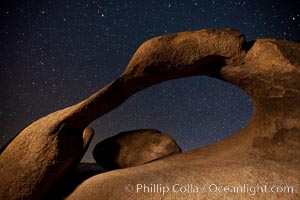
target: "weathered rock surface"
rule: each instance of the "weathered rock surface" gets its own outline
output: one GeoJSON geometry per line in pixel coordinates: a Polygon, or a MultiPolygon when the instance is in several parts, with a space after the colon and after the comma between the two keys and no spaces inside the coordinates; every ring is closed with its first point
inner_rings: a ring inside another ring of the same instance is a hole
{"type": "Polygon", "coordinates": [[[35,123],[36,126],[30,126],[26,129],[17,137],[11,143],[0,156],[0,175],[1,179],[0,184],[0,199],[42,199],[43,195],[58,179],[65,171],[76,166],[80,161],[85,153],[94,133],[92,129],[87,128],[82,131],[77,131],[66,130],[63,135],[56,135],[61,130],[50,130],[52,134],[44,134],[43,129],[46,125],[43,119],[35,123]]]}
{"type": "Polygon", "coordinates": [[[168,135],[162,133],[162,132],[152,129],[140,129],[142,130],[137,130],[125,132],[122,132],[114,136],[102,141],[96,145],[93,151],[93,155],[96,162],[108,170],[131,167],[141,165],[167,156],[176,154],[181,153],[181,149],[177,144],[175,140],[168,135]]]}
{"type": "Polygon", "coordinates": [[[207,75],[224,80],[241,88],[252,97],[254,106],[254,114],[248,125],[239,132],[224,140],[211,145],[181,154],[172,156],[140,166],[105,173],[91,177],[77,187],[75,191],[70,195],[69,199],[212,199],[300,199],[299,187],[300,177],[300,132],[300,78],[300,44],[291,42],[271,39],[261,39],[251,43],[246,43],[242,34],[234,30],[205,30],[167,35],[155,38],[145,42],[137,51],[131,60],[127,68],[121,76],[89,98],[78,104],[51,114],[37,121],[22,131],[3,152],[0,157],[0,199],[28,199],[43,196],[49,185],[55,184],[56,177],[65,172],[68,168],[82,151],[82,144],[89,139],[82,140],[82,133],[84,129],[90,122],[115,108],[136,92],[152,85],[165,81],[182,77],[200,75],[207,75]],[[267,192],[257,192],[254,196],[247,192],[212,192],[208,190],[211,183],[221,186],[267,186],[267,192]],[[169,193],[136,191],[136,184],[143,184],[149,186],[156,183],[170,187],[169,193]],[[174,184],[188,187],[188,183],[200,188],[197,192],[180,192],[171,190],[174,184]],[[271,186],[293,186],[293,193],[271,193],[271,186]],[[130,193],[123,188],[129,185],[130,193]]]}

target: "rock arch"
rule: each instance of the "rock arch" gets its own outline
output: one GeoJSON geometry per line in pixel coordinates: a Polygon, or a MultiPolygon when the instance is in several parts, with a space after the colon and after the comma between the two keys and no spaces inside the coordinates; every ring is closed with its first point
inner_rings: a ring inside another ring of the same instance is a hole
{"type": "MultiPolygon", "coordinates": [[[[129,193],[124,190],[124,185],[129,183],[134,184],[141,182],[147,184],[160,181],[170,185],[175,182],[196,183],[213,181],[225,184],[238,184],[242,181],[250,179],[253,184],[263,182],[267,184],[273,184],[288,177],[288,183],[297,185],[300,179],[299,168],[300,148],[299,133],[300,118],[299,114],[300,86],[299,76],[300,72],[300,44],[291,42],[272,39],[259,39],[252,44],[246,43],[243,35],[237,31],[229,29],[223,30],[205,30],[173,34],[154,38],[141,45],[120,77],[85,100],[75,105],[51,114],[38,120],[23,130],[8,146],[0,156],[0,175],[1,179],[0,190],[0,199],[16,199],[21,198],[28,199],[41,198],[47,189],[56,181],[58,177],[71,167],[78,163],[92,137],[92,131],[85,128],[90,122],[115,108],[133,94],[147,87],[165,81],[182,77],[201,75],[207,75],[224,80],[241,88],[252,97],[254,104],[254,115],[248,125],[238,133],[220,142],[181,155],[168,158],[140,167],[102,174],[89,179],[77,188],[69,199],[96,199],[100,196],[104,199],[138,199],[145,198],[160,199],[161,194],[129,193]],[[113,193],[110,186],[114,184],[119,187],[117,192],[113,193]]],[[[196,199],[203,198],[212,198],[219,195],[227,195],[207,193],[202,196],[194,193],[186,194],[169,193],[166,198],[196,199]]],[[[242,198],[244,194],[228,194],[233,198],[242,198]]],[[[299,198],[299,192],[293,194],[294,199],[299,198]]]]}

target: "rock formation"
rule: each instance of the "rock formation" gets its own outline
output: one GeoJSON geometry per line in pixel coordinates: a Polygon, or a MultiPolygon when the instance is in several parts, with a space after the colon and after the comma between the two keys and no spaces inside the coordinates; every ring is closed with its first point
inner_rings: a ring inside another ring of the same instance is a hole
{"type": "Polygon", "coordinates": [[[232,136],[214,144],[160,160],[141,166],[110,172],[95,176],[85,181],[67,199],[79,199],[84,198],[95,199],[100,196],[105,199],[247,199],[299,199],[300,163],[300,78],[300,44],[281,40],[269,39],[260,39],[252,43],[246,43],[242,35],[234,31],[225,30],[209,31],[203,31],[163,36],[146,42],[137,51],[123,75],[129,77],[128,81],[137,82],[141,85],[142,81],[137,81],[140,76],[149,84],[160,82],[165,78],[169,79],[184,75],[198,75],[204,74],[219,78],[235,85],[247,92],[253,98],[254,110],[253,117],[246,127],[232,136]],[[147,192],[147,186],[151,188],[151,183],[153,191],[153,184],[160,184],[161,188],[165,185],[171,190],[164,194],[160,192],[147,192]],[[238,186],[246,188],[238,192],[234,192],[231,186],[238,186]],[[145,184],[145,190],[137,188],[137,184],[145,184]],[[273,186],[281,192],[272,192],[273,186]],[[226,186],[231,187],[231,192],[226,190],[226,186]],[[287,186],[291,186],[288,193],[287,186]],[[179,187],[183,188],[181,193],[179,187]],[[281,191],[285,188],[285,192],[281,191]]]}
{"type": "Polygon", "coordinates": [[[246,43],[243,35],[235,30],[227,29],[223,30],[206,30],[166,35],[146,41],[136,52],[123,74],[114,81],[87,99],[78,104],[51,114],[35,122],[23,130],[0,155],[0,199],[10,199],[39,197],[43,196],[49,185],[54,184],[57,178],[78,160],[78,155],[82,154],[83,143],[88,143],[90,137],[81,136],[83,131],[90,122],[115,108],[127,99],[132,94],[152,85],[165,81],[182,77],[201,75],[206,75],[221,79],[240,87],[252,97],[254,106],[254,114],[248,125],[239,132],[224,140],[208,146],[184,153],[172,156],[140,166],[113,171],[91,177],[77,187],[68,199],[215,199],[265,199],[270,197],[280,199],[300,199],[299,187],[300,177],[300,141],[299,137],[300,123],[300,44],[287,41],[271,39],[260,39],[250,43],[246,43]],[[255,186],[266,186],[266,192],[258,191],[254,194],[249,192],[227,192],[223,190],[228,186],[244,186],[248,187],[255,186]],[[137,184],[143,184],[150,187],[152,183],[170,187],[169,193],[137,191],[137,184]],[[272,186],[293,186],[293,192],[287,193],[282,192],[272,193],[270,190],[272,186]],[[187,189],[183,192],[179,190],[179,186],[187,189]]]}
{"type": "Polygon", "coordinates": [[[93,151],[93,155],[96,162],[108,170],[131,167],[140,165],[165,157],[176,154],[181,153],[181,149],[177,144],[175,140],[168,135],[164,134],[159,131],[151,129],[143,129],[139,130],[125,132],[122,132],[101,142],[97,144],[93,151]]]}

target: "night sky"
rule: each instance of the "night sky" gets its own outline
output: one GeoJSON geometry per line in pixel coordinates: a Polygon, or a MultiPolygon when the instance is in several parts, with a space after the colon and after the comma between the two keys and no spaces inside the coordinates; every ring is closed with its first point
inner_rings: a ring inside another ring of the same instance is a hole
{"type": "MultiPolygon", "coordinates": [[[[201,0],[172,0],[132,1],[120,0],[68,1],[58,0],[49,1],[1,0],[0,9],[0,147],[26,126],[43,116],[76,103],[86,98],[119,76],[124,70],[136,49],[147,39],[168,33],[211,28],[223,28],[232,27],[244,33],[248,41],[258,38],[279,38],[300,42],[300,1],[274,0],[261,0],[233,1],[217,0],[213,1],[201,0]]],[[[153,128],[169,134],[174,137],[184,151],[209,144],[222,139],[240,130],[250,120],[253,110],[250,98],[238,88],[222,81],[202,76],[174,80],[163,83],[144,90],[134,95],[118,108],[89,125],[95,130],[95,136],[84,161],[92,161],[91,152],[96,143],[119,132],[143,128],[153,128]]]]}

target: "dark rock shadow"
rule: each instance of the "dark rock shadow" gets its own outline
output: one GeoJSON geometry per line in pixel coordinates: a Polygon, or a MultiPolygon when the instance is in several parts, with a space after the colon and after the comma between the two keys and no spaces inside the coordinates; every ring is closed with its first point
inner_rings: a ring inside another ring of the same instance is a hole
{"type": "Polygon", "coordinates": [[[103,168],[110,170],[119,169],[120,167],[114,162],[118,156],[120,151],[120,146],[117,142],[109,140],[106,140],[102,141],[96,145],[93,151],[93,156],[96,161],[99,165],[103,166],[103,168]]]}
{"type": "Polygon", "coordinates": [[[106,172],[106,170],[102,167],[96,163],[80,163],[77,167],[76,169],[71,170],[66,174],[63,175],[60,179],[46,194],[44,198],[46,200],[61,200],[65,198],[72,193],[73,190],[80,184],[87,179],[95,175],[100,174],[106,172]]]}

